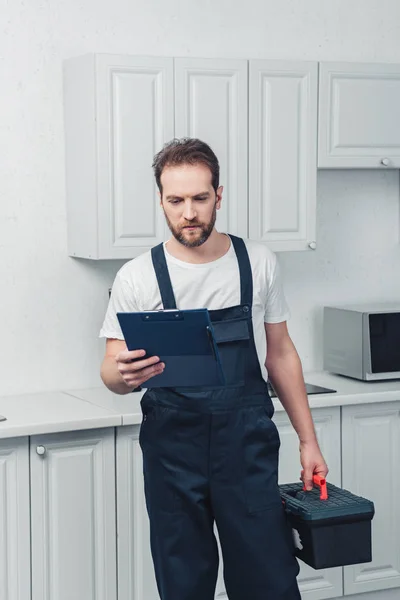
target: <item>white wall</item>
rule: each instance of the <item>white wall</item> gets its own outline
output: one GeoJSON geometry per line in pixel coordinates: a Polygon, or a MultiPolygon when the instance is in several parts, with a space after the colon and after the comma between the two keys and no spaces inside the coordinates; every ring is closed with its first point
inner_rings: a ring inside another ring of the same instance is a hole
{"type": "MultiPolygon", "coordinates": [[[[15,0],[2,4],[0,16],[0,290],[1,339],[0,352],[0,394],[98,385],[98,368],[104,344],[96,338],[107,303],[107,290],[121,261],[92,263],[67,257],[66,238],[61,64],[64,58],[91,51],[148,55],[290,58],[400,62],[400,3],[396,0],[336,0],[332,2],[317,0],[218,0],[141,0],[15,0]]],[[[321,331],[320,327],[321,307],[324,303],[345,300],[392,299],[400,297],[399,195],[398,172],[320,172],[318,190],[319,216],[317,252],[280,254],[292,316],[290,328],[306,369],[320,366],[321,331]]]]}
{"type": "Polygon", "coordinates": [[[318,177],[317,250],[313,252],[279,253],[279,259],[285,279],[285,290],[292,314],[289,324],[290,331],[301,357],[304,369],[322,368],[322,306],[327,305],[342,304],[346,302],[391,301],[400,301],[399,171],[352,170],[348,171],[320,171],[318,177]]]}

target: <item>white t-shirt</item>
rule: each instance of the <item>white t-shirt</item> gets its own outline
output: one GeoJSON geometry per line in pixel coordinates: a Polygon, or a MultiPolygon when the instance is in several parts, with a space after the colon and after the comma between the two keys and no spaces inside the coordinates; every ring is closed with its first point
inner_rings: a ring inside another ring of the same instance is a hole
{"type": "MultiPolygon", "coordinates": [[[[238,263],[232,242],[227,253],[215,261],[201,264],[195,264],[184,262],[170,255],[164,242],[164,249],[168,268],[178,309],[208,308],[210,310],[225,308],[240,304],[240,281],[238,263]]],[[[286,321],[290,315],[283,290],[276,255],[263,244],[244,239],[249,256],[253,277],[253,323],[255,343],[263,377],[267,381],[268,375],[265,367],[266,351],[266,339],[264,323],[276,323],[286,321]]],[[[116,314],[118,312],[131,312],[163,309],[162,303],[150,251],[127,262],[119,271],[116,276],[104,322],[100,332],[100,337],[119,339],[124,339],[116,314]]]]}

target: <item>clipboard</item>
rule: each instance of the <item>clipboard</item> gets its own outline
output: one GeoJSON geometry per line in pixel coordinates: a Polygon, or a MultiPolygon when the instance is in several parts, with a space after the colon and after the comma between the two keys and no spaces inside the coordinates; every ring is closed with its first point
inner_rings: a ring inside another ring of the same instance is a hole
{"type": "Polygon", "coordinates": [[[164,372],[149,379],[142,386],[146,388],[167,387],[177,387],[222,386],[226,383],[210,317],[207,309],[199,309],[179,310],[168,310],[137,312],[118,312],[117,315],[125,340],[128,350],[142,349],[146,351],[146,356],[140,359],[158,356],[165,365],[164,372]]]}

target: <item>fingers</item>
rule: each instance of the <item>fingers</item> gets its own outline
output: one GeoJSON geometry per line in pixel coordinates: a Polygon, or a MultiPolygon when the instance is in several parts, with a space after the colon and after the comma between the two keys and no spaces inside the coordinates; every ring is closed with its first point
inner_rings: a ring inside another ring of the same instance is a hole
{"type": "Polygon", "coordinates": [[[138,350],[132,350],[134,351],[124,350],[118,353],[115,358],[118,363],[127,363],[127,364],[132,362],[132,360],[136,360],[146,355],[145,350],[141,349],[138,350]]]}
{"type": "Polygon", "coordinates": [[[329,473],[329,469],[327,465],[325,463],[322,465],[318,466],[314,469],[314,473],[320,476],[321,477],[326,478],[327,474],[329,473]]]}
{"type": "Polygon", "coordinates": [[[313,487],[313,476],[316,475],[320,476],[321,478],[325,478],[329,472],[328,466],[324,463],[313,467],[306,467],[301,470],[301,475],[300,479],[303,481],[305,489],[309,492],[313,487]]]}
{"type": "Polygon", "coordinates": [[[132,374],[159,363],[160,361],[159,357],[153,356],[154,357],[147,358],[143,360],[136,360],[133,362],[122,362],[117,360],[118,371],[122,374],[132,374]]]}
{"type": "Polygon", "coordinates": [[[126,350],[121,351],[115,358],[118,370],[125,383],[130,387],[137,387],[152,377],[163,372],[165,364],[160,362],[160,358],[156,356],[151,357],[140,360],[146,354],[143,349],[130,351],[126,350]]]}
{"type": "Polygon", "coordinates": [[[305,468],[302,472],[302,477],[304,484],[305,490],[309,491],[313,489],[313,469],[309,467],[305,467],[305,468]]]}
{"type": "Polygon", "coordinates": [[[128,386],[137,387],[141,385],[150,378],[162,373],[164,370],[166,364],[159,362],[156,364],[151,366],[144,369],[139,370],[133,373],[121,374],[121,375],[125,382],[128,386]]]}

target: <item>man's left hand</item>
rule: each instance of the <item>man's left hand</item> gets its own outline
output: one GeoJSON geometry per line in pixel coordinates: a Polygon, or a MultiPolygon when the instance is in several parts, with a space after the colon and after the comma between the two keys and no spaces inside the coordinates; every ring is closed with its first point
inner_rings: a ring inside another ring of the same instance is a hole
{"type": "Polygon", "coordinates": [[[305,489],[309,491],[313,489],[313,475],[318,475],[325,478],[329,471],[321,452],[317,441],[313,442],[300,442],[300,459],[303,469],[301,472],[301,479],[305,485],[305,489]]]}

